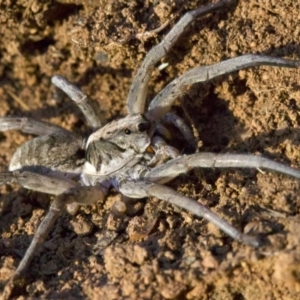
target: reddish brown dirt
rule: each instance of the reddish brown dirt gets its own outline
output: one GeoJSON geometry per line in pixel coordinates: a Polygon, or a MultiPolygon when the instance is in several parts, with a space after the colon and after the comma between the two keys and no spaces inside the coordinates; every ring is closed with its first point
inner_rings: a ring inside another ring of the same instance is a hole
{"type": "MultiPolygon", "coordinates": [[[[149,199],[131,207],[129,216],[118,220],[109,209],[119,198],[113,193],[103,208],[98,205],[82,207],[76,216],[63,215],[58,221],[46,242],[37,253],[25,277],[13,291],[13,298],[18,299],[277,299],[299,299],[300,285],[300,247],[299,182],[282,175],[244,170],[196,170],[173,181],[171,186],[186,195],[205,204],[242,230],[266,234],[271,243],[268,247],[256,250],[236,242],[205,221],[155,199],[149,199]]],[[[67,97],[57,96],[50,81],[51,75],[60,74],[82,87],[84,91],[100,104],[103,114],[108,121],[126,114],[126,96],[134,74],[149,49],[159,42],[171,27],[149,38],[142,34],[157,27],[188,10],[210,2],[193,0],[187,5],[185,0],[151,1],[35,1],[0,1],[0,115],[27,116],[47,120],[79,133],[85,132],[86,128],[79,111],[67,97]]],[[[205,85],[201,84],[193,86],[173,109],[192,126],[201,151],[207,151],[261,154],[296,167],[300,165],[299,142],[300,70],[261,67],[238,72],[205,85]]],[[[150,99],[168,82],[194,66],[210,64],[228,58],[247,53],[260,53],[281,57],[300,59],[300,1],[241,0],[231,9],[217,13],[196,22],[163,61],[170,64],[162,71],[155,69],[149,90],[150,99]]],[[[0,208],[0,272],[1,288],[17,266],[50,202],[48,196],[13,186],[2,186],[0,208]]],[[[1,133],[0,162],[2,170],[6,170],[14,150],[30,136],[14,131],[1,133]]]]}

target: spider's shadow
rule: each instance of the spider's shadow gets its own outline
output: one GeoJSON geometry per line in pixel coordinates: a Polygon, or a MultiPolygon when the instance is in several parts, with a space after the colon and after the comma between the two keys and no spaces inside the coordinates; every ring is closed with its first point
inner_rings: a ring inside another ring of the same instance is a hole
{"type": "MultiPolygon", "coordinates": [[[[203,144],[200,151],[221,152],[238,152],[248,153],[259,152],[265,154],[271,158],[279,158],[277,155],[266,150],[267,146],[274,148],[283,142],[288,139],[292,145],[299,146],[300,128],[284,128],[276,129],[261,133],[255,135],[247,138],[240,137],[247,129],[240,125],[242,120],[235,117],[229,107],[229,103],[217,96],[214,91],[219,82],[226,80],[224,75],[222,78],[215,80],[213,84],[208,83],[203,86],[203,84],[195,84],[191,89],[200,90],[206,87],[208,91],[201,101],[201,105],[187,95],[183,96],[182,104],[186,106],[185,111],[188,111],[189,117],[198,132],[200,139],[203,144]],[[237,142],[234,144],[230,143],[232,137],[237,142]]],[[[231,85],[238,88],[238,93],[242,94],[249,92],[253,104],[257,99],[256,97],[246,85],[246,81],[242,80],[236,77],[231,85]]],[[[290,97],[288,104],[291,109],[298,111],[299,107],[294,99],[290,97]]],[[[295,92],[300,90],[300,85],[296,83],[292,87],[295,92]]],[[[285,155],[281,153],[280,158],[283,159],[288,162],[289,160],[285,155]]],[[[299,51],[300,54],[300,46],[299,51]]]]}

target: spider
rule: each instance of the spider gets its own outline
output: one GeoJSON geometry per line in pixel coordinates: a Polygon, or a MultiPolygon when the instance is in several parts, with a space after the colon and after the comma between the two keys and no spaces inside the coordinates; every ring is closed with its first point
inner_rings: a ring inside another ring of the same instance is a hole
{"type": "Polygon", "coordinates": [[[25,273],[37,249],[45,240],[54,223],[65,209],[74,212],[78,205],[92,204],[104,199],[111,188],[130,198],[156,197],[190,212],[213,223],[233,239],[254,247],[259,247],[263,242],[257,237],[244,234],[202,204],[179,193],[165,185],[181,173],[185,173],[195,168],[249,168],[264,169],[281,173],[300,179],[300,171],[280,163],[256,155],[201,153],[181,155],[179,151],[167,143],[170,133],[163,123],[168,122],[177,127],[187,141],[193,144],[193,135],[190,129],[179,116],[169,112],[174,101],[183,94],[187,86],[200,82],[208,82],[216,77],[249,67],[264,65],[295,68],[300,68],[300,61],[290,60],[267,56],[249,54],[233,58],[208,66],[197,67],[176,78],[154,97],[146,110],[146,100],[148,83],[154,66],[166,55],[191,23],[197,18],[232,5],[233,0],[223,0],[186,13],[160,43],[148,53],[133,80],[127,100],[128,116],[104,125],[99,115],[97,105],[77,87],[58,74],[52,78],[52,83],[68,95],[80,108],[89,126],[93,129],[93,133],[86,137],[80,137],[67,130],[49,123],[26,118],[8,117],[0,118],[0,131],[16,129],[39,136],[20,146],[13,155],[9,167],[9,171],[0,174],[1,185],[15,182],[26,188],[55,195],[49,211],[39,226],[30,245],[15,272],[6,285],[5,296],[11,293],[15,280],[25,273]]]}

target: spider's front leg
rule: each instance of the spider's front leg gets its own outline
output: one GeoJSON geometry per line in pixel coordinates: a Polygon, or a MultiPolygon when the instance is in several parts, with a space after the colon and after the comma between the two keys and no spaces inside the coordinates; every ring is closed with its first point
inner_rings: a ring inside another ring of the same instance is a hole
{"type": "MultiPolygon", "coordinates": [[[[155,132],[151,139],[151,145],[155,153],[154,157],[150,160],[149,166],[153,167],[154,166],[159,165],[169,160],[179,156],[180,152],[175,148],[169,145],[164,139],[171,139],[172,135],[166,127],[160,123],[156,123],[155,132]]],[[[172,113],[167,113],[162,120],[163,123],[168,123],[172,125],[179,130],[184,138],[188,143],[188,148],[193,150],[196,148],[195,141],[193,134],[191,130],[185,123],[183,119],[176,115],[172,113]]]]}
{"type": "Polygon", "coordinates": [[[164,139],[163,139],[159,136],[153,136],[151,141],[151,145],[155,153],[153,157],[150,161],[148,165],[148,166],[153,167],[162,164],[170,159],[172,159],[178,157],[180,153],[177,149],[167,144],[164,139]]]}
{"type": "Polygon", "coordinates": [[[184,121],[184,120],[174,113],[169,112],[167,113],[166,113],[162,119],[162,122],[171,124],[180,131],[184,138],[188,143],[188,148],[191,149],[195,150],[196,149],[196,145],[195,138],[190,128],[184,121]]]}
{"type": "Polygon", "coordinates": [[[168,34],[164,38],[161,43],[152,48],[148,53],[145,58],[141,66],[138,70],[135,76],[128,95],[127,102],[128,111],[130,114],[143,113],[145,109],[145,104],[147,93],[148,84],[150,79],[151,74],[156,63],[166,55],[182,35],[185,31],[185,30],[194,20],[198,18],[222,9],[233,4],[235,2],[232,0],[225,0],[214,3],[208,5],[186,13],[174,26],[168,34]]]}
{"type": "Polygon", "coordinates": [[[171,82],[159,93],[155,97],[150,103],[147,115],[151,116],[153,119],[158,120],[168,112],[177,98],[184,94],[187,87],[195,83],[208,82],[220,76],[232,73],[239,70],[257,66],[272,66],[290,68],[300,68],[300,61],[267,56],[250,54],[246,54],[241,56],[226,60],[212,65],[197,67],[185,73],[171,82]]]}

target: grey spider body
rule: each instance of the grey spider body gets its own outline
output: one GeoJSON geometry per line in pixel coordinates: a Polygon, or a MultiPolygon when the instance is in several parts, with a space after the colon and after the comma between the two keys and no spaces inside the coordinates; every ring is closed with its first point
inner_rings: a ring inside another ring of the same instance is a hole
{"type": "Polygon", "coordinates": [[[81,139],[67,133],[52,133],[54,134],[45,135],[35,138],[23,144],[17,149],[12,158],[9,166],[9,170],[12,171],[21,169],[25,169],[42,173],[57,172],[65,173],[70,177],[80,173],[84,163],[83,148],[83,142],[81,139]]]}
{"type": "Polygon", "coordinates": [[[79,205],[94,203],[99,200],[103,200],[111,186],[124,195],[131,198],[141,198],[153,196],[183,208],[198,216],[209,220],[234,239],[255,247],[260,246],[260,239],[243,234],[199,202],[186,197],[164,185],[180,174],[195,168],[259,168],[279,172],[300,179],[300,171],[265,158],[253,155],[199,153],[181,156],[178,150],[167,144],[165,137],[169,135],[168,131],[162,124],[162,120],[170,122],[179,129],[187,141],[192,143],[192,132],[179,117],[168,112],[177,97],[181,95],[187,86],[197,82],[206,82],[221,75],[252,66],[267,65],[296,68],[300,67],[299,61],[250,54],[230,59],[210,66],[200,67],[191,70],[173,81],[152,100],[146,111],[145,106],[148,82],[154,66],[171,48],[188,25],[196,18],[232,4],[232,0],[224,0],[217,3],[186,13],[161,42],[149,52],[133,81],[127,100],[128,116],[103,126],[96,105],[81,90],[60,76],[53,76],[52,83],[64,91],[81,109],[88,123],[95,131],[87,138],[79,137],[64,129],[45,122],[12,117],[0,118],[0,130],[17,129],[40,136],[20,146],[12,158],[8,171],[0,174],[1,183],[17,182],[26,188],[56,195],[48,213],[40,225],[25,255],[21,261],[15,273],[6,285],[5,296],[10,295],[16,278],[23,274],[30,263],[38,246],[44,241],[53,224],[67,205],[71,209],[79,205]]]}

